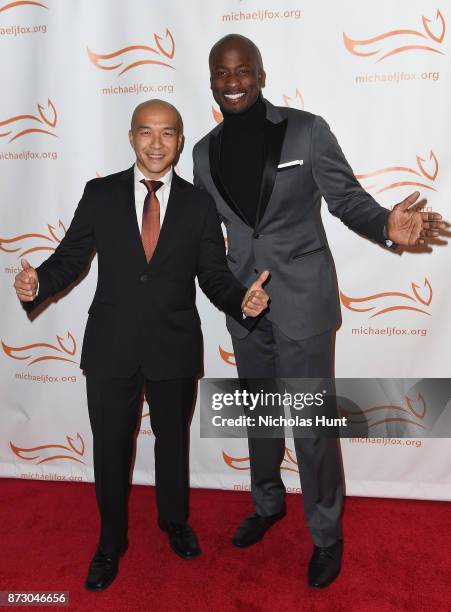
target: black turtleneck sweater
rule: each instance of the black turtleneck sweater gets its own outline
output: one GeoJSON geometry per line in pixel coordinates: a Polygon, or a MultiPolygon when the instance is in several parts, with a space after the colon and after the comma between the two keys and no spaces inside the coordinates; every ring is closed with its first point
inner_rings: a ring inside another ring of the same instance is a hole
{"type": "Polygon", "coordinates": [[[221,180],[234,201],[244,213],[253,228],[255,227],[257,210],[262,176],[264,155],[264,125],[266,114],[266,107],[260,95],[253,106],[241,113],[233,114],[221,109],[224,119],[221,139],[220,166],[221,180]]]}

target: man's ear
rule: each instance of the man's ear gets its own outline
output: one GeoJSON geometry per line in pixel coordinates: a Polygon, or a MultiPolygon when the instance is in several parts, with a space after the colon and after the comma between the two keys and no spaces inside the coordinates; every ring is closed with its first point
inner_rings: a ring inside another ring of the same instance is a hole
{"type": "Polygon", "coordinates": [[[134,149],[133,138],[132,130],[129,130],[128,134],[129,138],[129,141],[132,148],[134,149]]]}
{"type": "Polygon", "coordinates": [[[259,70],[258,81],[261,89],[263,89],[265,87],[266,81],[266,74],[264,70],[262,69],[259,70]]]}

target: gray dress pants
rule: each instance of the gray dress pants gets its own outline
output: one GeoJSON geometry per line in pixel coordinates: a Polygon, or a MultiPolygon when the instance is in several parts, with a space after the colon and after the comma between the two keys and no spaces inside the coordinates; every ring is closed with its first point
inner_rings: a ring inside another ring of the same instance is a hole
{"type": "MultiPolygon", "coordinates": [[[[335,330],[300,341],[288,339],[268,318],[262,318],[254,330],[243,339],[232,338],[239,379],[314,378],[333,378],[335,330]]],[[[299,470],[303,499],[304,511],[309,531],[315,545],[324,547],[333,545],[341,536],[341,517],[343,498],[342,466],[339,444],[337,438],[293,438],[299,470]]],[[[285,438],[254,438],[248,440],[251,471],[251,490],[257,513],[262,516],[269,516],[281,512],[285,503],[285,488],[281,478],[280,468],[285,452],[285,438]]]]}

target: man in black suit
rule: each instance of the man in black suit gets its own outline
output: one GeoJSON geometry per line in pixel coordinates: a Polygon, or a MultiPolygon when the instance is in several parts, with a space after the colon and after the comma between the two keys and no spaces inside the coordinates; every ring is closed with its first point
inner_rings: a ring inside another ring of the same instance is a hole
{"type": "MultiPolygon", "coordinates": [[[[327,124],[320,116],[290,108],[274,106],[260,94],[266,79],[260,52],[253,42],[242,36],[233,34],[224,37],[212,47],[209,58],[211,89],[225,119],[194,146],[194,183],[212,195],[227,230],[229,268],[241,282],[249,285],[264,268],[270,270],[272,276],[266,288],[271,299],[270,307],[251,333],[241,322],[228,317],[227,326],[231,334],[239,377],[246,379],[309,378],[333,379],[333,355],[335,331],[340,319],[338,292],[334,264],[320,216],[321,196],[325,198],[330,211],[353,230],[384,246],[421,244],[443,227],[438,214],[421,212],[413,206],[419,195],[417,191],[389,211],[381,206],[360,186],[327,124]]],[[[309,585],[324,588],[339,575],[342,551],[341,525],[342,491],[339,454],[336,440],[329,438],[295,438],[294,442],[300,470],[305,515],[314,546],[308,573],[309,585]]],[[[281,478],[280,469],[286,441],[282,438],[249,438],[252,494],[256,511],[243,521],[232,540],[237,547],[255,545],[273,525],[285,516],[285,488],[281,478]]]]}
{"type": "Polygon", "coordinates": [[[188,523],[189,462],[189,425],[195,394],[195,378],[201,370],[201,328],[195,302],[195,276],[203,291],[216,306],[247,326],[252,327],[252,319],[266,308],[268,297],[261,285],[268,278],[265,271],[248,291],[229,271],[225,257],[224,241],[212,198],[173,173],[173,165],[183,143],[183,127],[180,115],[172,105],[157,99],[141,103],[133,113],[129,138],[136,155],[136,164],[126,171],[89,181],[66,235],[54,253],[35,270],[24,260],[15,281],[16,293],[28,311],[64,289],[80,275],[95,249],[98,257],[98,284],[90,309],[82,348],[81,367],[86,373],[88,408],[93,435],[95,484],[101,523],[98,549],[89,567],[85,588],[94,591],[104,590],[117,576],[119,558],[127,549],[127,497],[132,457],[133,439],[139,416],[141,388],[145,384],[155,439],[155,476],[159,527],[167,533],[173,550],[186,560],[201,554],[196,536],[188,523]]]}

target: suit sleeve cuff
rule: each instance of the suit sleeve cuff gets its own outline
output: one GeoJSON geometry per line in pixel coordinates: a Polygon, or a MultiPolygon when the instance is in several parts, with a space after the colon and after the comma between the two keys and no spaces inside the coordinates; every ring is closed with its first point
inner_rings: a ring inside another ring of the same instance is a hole
{"type": "Polygon", "coordinates": [[[31,302],[22,302],[23,307],[27,313],[31,312],[51,295],[53,295],[53,292],[51,286],[50,276],[45,271],[38,268],[35,270],[38,274],[38,285],[36,294],[35,299],[31,302]]]}
{"type": "Polygon", "coordinates": [[[396,249],[399,245],[388,238],[387,227],[387,221],[384,225],[383,230],[383,238],[385,242],[385,246],[388,248],[392,249],[396,249]]]}

